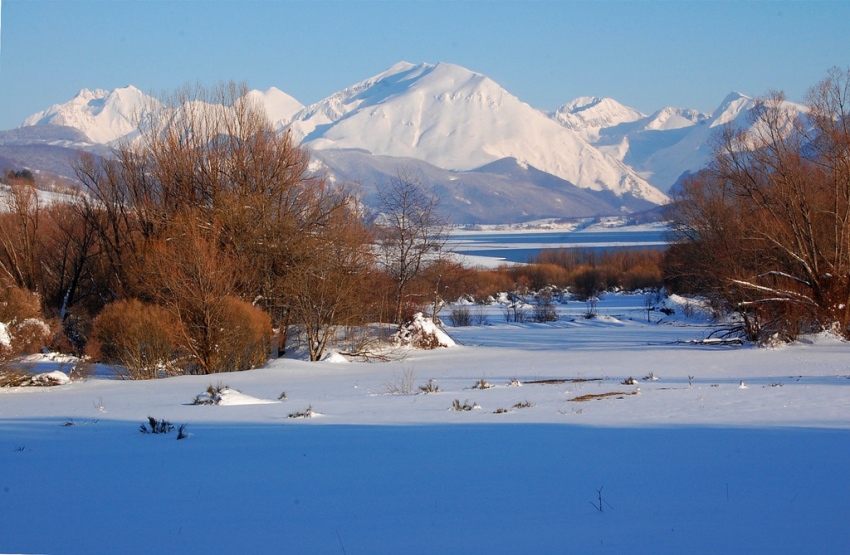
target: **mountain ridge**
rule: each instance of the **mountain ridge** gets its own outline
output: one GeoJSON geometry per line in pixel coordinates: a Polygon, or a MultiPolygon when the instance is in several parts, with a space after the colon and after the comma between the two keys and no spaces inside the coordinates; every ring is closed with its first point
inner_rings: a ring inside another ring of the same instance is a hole
{"type": "MultiPolygon", "coordinates": [[[[666,193],[684,175],[701,169],[711,154],[709,138],[721,124],[746,125],[754,101],[746,95],[731,92],[711,115],[685,108],[666,107],[648,115],[606,97],[579,97],[548,113],[529,106],[483,74],[449,63],[412,63],[403,61],[308,106],[277,88],[248,92],[263,108],[277,132],[288,132],[317,156],[325,152],[323,170],[330,179],[337,175],[363,184],[384,178],[387,160],[442,169],[440,186],[450,195],[456,176],[465,175],[476,198],[463,200],[493,207],[483,182],[469,177],[475,174],[499,177],[500,196],[506,197],[504,179],[514,179],[514,187],[535,187],[534,199],[551,207],[562,207],[555,216],[567,217],[595,206],[604,211],[631,212],[667,202],[666,193]],[[568,195],[582,207],[566,207],[554,196],[573,186],[597,198],[599,202],[568,195]],[[541,179],[519,171],[537,171],[553,177],[561,191],[539,186],[541,179]],[[382,159],[380,165],[364,163],[365,153],[382,159]],[[346,163],[362,168],[359,174],[346,163]],[[332,150],[348,154],[330,156],[332,150]]],[[[39,157],[49,144],[54,151],[93,150],[102,153],[133,132],[138,110],[157,102],[132,85],[112,90],[83,89],[71,100],[31,115],[18,129],[0,133],[0,150],[15,147],[15,164],[26,164],[26,145],[40,145],[39,157]]],[[[482,212],[465,208],[459,200],[456,208],[467,218],[479,218],[482,212]]],[[[549,213],[525,207],[517,213],[549,213]]],[[[520,195],[506,195],[518,202],[520,195]]]]}

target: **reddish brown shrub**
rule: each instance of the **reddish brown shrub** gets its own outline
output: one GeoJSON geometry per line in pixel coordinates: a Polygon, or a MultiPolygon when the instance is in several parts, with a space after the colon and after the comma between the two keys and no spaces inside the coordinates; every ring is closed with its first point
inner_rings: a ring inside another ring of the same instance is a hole
{"type": "Polygon", "coordinates": [[[41,317],[39,296],[25,289],[12,285],[7,285],[0,290],[0,324],[2,324],[2,339],[0,339],[0,365],[4,365],[23,355],[39,352],[51,338],[51,330],[41,317]]]}
{"type": "Polygon", "coordinates": [[[6,323],[10,325],[23,321],[29,318],[40,318],[41,316],[39,296],[23,288],[12,285],[7,285],[0,290],[0,322],[6,323]]]}
{"type": "Polygon", "coordinates": [[[179,325],[171,314],[165,309],[156,305],[143,303],[135,299],[110,303],[95,319],[91,335],[86,351],[93,360],[120,367],[124,376],[133,379],[151,379],[166,375],[179,373],[175,360],[177,352],[177,338],[179,334],[179,325]]]}
{"type": "Polygon", "coordinates": [[[215,358],[212,370],[219,372],[241,371],[262,366],[269,358],[272,325],[269,315],[260,309],[246,302],[234,297],[225,297],[224,302],[224,310],[221,324],[222,332],[222,337],[218,344],[218,352],[219,356],[215,358]]]}

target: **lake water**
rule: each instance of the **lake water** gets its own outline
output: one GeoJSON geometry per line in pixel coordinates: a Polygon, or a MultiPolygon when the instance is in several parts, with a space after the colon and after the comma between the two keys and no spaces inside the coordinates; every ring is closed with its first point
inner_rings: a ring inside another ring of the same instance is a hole
{"type": "Polygon", "coordinates": [[[622,248],[665,248],[667,244],[665,240],[666,229],[638,230],[567,231],[537,232],[461,232],[453,234],[448,245],[451,250],[464,255],[500,259],[515,262],[527,262],[544,249],[571,248],[589,248],[603,250],[622,248]]]}

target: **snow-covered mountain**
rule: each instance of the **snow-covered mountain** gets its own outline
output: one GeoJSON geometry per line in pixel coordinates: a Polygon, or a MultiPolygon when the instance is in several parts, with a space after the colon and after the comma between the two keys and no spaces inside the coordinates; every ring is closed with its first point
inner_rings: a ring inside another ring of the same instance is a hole
{"type": "MultiPolygon", "coordinates": [[[[754,100],[738,93],[730,94],[711,115],[690,109],[667,107],[647,116],[610,98],[578,97],[549,115],[528,105],[482,74],[449,63],[425,64],[400,63],[307,107],[277,87],[248,93],[261,104],[278,132],[288,131],[312,151],[317,165],[331,179],[354,181],[371,186],[393,174],[392,167],[412,167],[421,172],[453,208],[457,221],[484,220],[488,212],[508,222],[528,216],[571,217],[592,213],[631,212],[667,202],[666,192],[685,174],[700,170],[710,158],[712,134],[726,122],[749,127],[754,100]]],[[[108,156],[108,146],[134,132],[139,110],[156,102],[133,86],[108,91],[83,89],[74,99],[30,116],[17,130],[0,132],[0,159],[12,161],[16,169],[35,163],[68,171],[68,153],[81,149],[108,156]],[[62,164],[48,160],[63,155],[62,164]]],[[[802,111],[803,107],[788,102],[789,110],[802,111]]]]}
{"type": "Polygon", "coordinates": [[[49,125],[72,127],[82,132],[94,143],[105,144],[132,133],[136,127],[134,122],[139,110],[149,101],[149,97],[132,85],[111,91],[82,89],[70,102],[55,105],[26,119],[22,126],[49,125]]]}
{"type": "Polygon", "coordinates": [[[640,112],[625,106],[610,98],[588,97],[580,97],[560,107],[552,114],[552,118],[562,125],[577,132],[586,140],[592,143],[598,141],[600,129],[613,127],[620,124],[633,122],[646,116],[640,112]]]}
{"type": "MultiPolygon", "coordinates": [[[[711,115],[690,109],[666,107],[648,116],[634,117],[637,112],[624,107],[609,99],[580,99],[564,105],[552,114],[552,118],[565,126],[578,132],[601,151],[619,160],[661,191],[668,192],[685,175],[696,172],[705,166],[712,154],[712,136],[726,123],[745,129],[753,125],[752,116],[755,100],[745,95],[733,91],[726,97],[711,115]]],[[[805,113],[805,107],[786,101],[785,108],[794,114],[805,113]]]]}
{"type": "Polygon", "coordinates": [[[580,188],[629,196],[658,204],[666,202],[666,197],[619,161],[602,153],[574,132],[559,125],[545,114],[522,102],[485,76],[453,64],[413,64],[402,62],[382,73],[337,93],[297,114],[289,128],[313,150],[344,149],[360,149],[376,155],[418,159],[445,169],[467,171],[507,158],[560,178],[580,188]]]}
{"type": "Polygon", "coordinates": [[[304,105],[291,96],[277,88],[272,87],[264,91],[251,90],[247,95],[263,106],[269,119],[278,130],[283,130],[294,115],[304,109],[304,105]]]}
{"type": "MultiPolygon", "coordinates": [[[[99,89],[93,90],[83,89],[69,102],[55,105],[26,119],[21,127],[45,125],[71,127],[80,131],[94,144],[108,144],[132,134],[136,129],[136,122],[142,110],[158,104],[155,99],[132,85],[110,91],[99,89]]],[[[247,96],[264,107],[269,118],[277,127],[281,127],[291,119],[293,115],[305,107],[289,95],[273,86],[265,91],[250,90],[247,96]]]]}
{"type": "MultiPolygon", "coordinates": [[[[463,183],[480,183],[482,174],[493,178],[492,168],[509,168],[550,175],[549,183],[559,183],[560,191],[543,188],[549,193],[525,191],[531,181],[511,170],[508,181],[492,179],[491,193],[485,202],[486,186],[473,186],[481,206],[491,206],[494,198],[534,199],[542,203],[542,210],[532,210],[526,201],[517,205],[517,215],[546,212],[551,216],[567,217],[587,214],[593,205],[603,211],[630,212],[666,202],[668,198],[616,158],[591,145],[577,130],[568,128],[516,98],[486,76],[452,64],[413,64],[401,62],[381,73],[345,89],[307,108],[278,88],[248,93],[264,106],[271,122],[279,132],[289,131],[315,153],[337,150],[345,152],[359,151],[409,165],[414,161],[448,172],[470,172],[486,166],[475,178],[470,174],[463,183]],[[579,201],[572,186],[597,197],[579,201]],[[519,190],[506,195],[506,183],[513,183],[519,190]]],[[[139,109],[151,105],[152,99],[132,86],[110,91],[84,90],[68,103],[56,105],[25,120],[23,128],[40,128],[50,136],[46,128],[54,125],[77,129],[94,145],[110,145],[134,132],[139,109]]],[[[336,161],[323,167],[328,176],[368,183],[386,177],[371,164],[364,164],[359,156],[325,156],[336,161]]],[[[462,211],[465,218],[482,212],[474,208],[462,211]]],[[[636,112],[615,121],[630,121],[642,115],[636,112]]],[[[458,187],[456,178],[437,185],[458,187]]],[[[463,198],[466,205],[474,200],[446,191],[453,198],[463,198]]],[[[598,128],[615,122],[610,118],[597,124],[598,128]]]]}

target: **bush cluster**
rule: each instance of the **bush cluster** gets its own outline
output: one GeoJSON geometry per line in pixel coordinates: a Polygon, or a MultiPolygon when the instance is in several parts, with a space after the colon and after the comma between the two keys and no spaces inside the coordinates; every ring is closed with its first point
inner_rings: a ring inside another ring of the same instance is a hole
{"type": "MultiPolygon", "coordinates": [[[[591,297],[603,291],[612,289],[635,290],[661,287],[663,283],[662,263],[664,256],[664,250],[651,248],[619,249],[561,249],[545,249],[525,265],[502,266],[494,269],[467,269],[453,280],[451,275],[447,280],[452,283],[451,291],[455,298],[466,296],[478,302],[485,302],[503,292],[512,292],[523,297],[530,292],[567,288],[580,299],[591,297]]],[[[462,309],[452,315],[462,325],[466,324],[467,315],[462,309]]],[[[544,321],[552,318],[552,313],[542,310],[533,316],[544,321]]]]}

